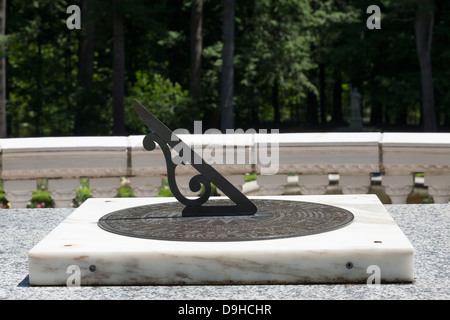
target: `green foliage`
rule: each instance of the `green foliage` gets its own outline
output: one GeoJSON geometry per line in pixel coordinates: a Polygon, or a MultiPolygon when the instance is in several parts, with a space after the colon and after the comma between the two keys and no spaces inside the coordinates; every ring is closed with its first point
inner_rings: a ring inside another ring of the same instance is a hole
{"type": "MultiPolygon", "coordinates": [[[[217,190],[217,187],[212,183],[210,183],[211,188],[211,192],[210,196],[220,196],[220,195],[217,190]]],[[[205,191],[205,188],[202,184],[201,188],[200,195],[203,195],[205,191]]]]}
{"type": "Polygon", "coordinates": [[[171,189],[164,188],[160,188],[159,192],[157,196],[158,197],[174,197],[171,191],[169,190],[171,189]]]}
{"type": "Polygon", "coordinates": [[[202,57],[203,61],[202,64],[204,69],[202,74],[201,89],[204,94],[201,99],[201,102],[204,112],[220,108],[220,79],[222,64],[222,42],[218,41],[204,48],[202,52],[202,57]]]}
{"type": "Polygon", "coordinates": [[[145,106],[158,118],[170,128],[175,129],[185,127],[189,124],[189,117],[191,113],[190,106],[190,99],[187,91],[182,88],[178,83],[173,83],[168,79],[157,73],[150,72],[136,71],[136,80],[131,89],[130,97],[127,101],[126,106],[126,124],[129,129],[141,133],[146,133],[148,129],[142,124],[142,120],[138,118],[133,110],[133,98],[145,106]]]}
{"type": "Polygon", "coordinates": [[[80,178],[80,188],[77,189],[75,198],[72,200],[71,207],[76,208],[80,206],[83,202],[92,197],[92,191],[89,187],[89,179],[85,177],[81,177],[83,178],[80,178]]]}
{"type": "Polygon", "coordinates": [[[11,208],[11,206],[5,195],[5,193],[3,189],[3,184],[4,183],[0,182],[0,208],[3,209],[11,208]]]}
{"type": "Polygon", "coordinates": [[[76,195],[74,199],[72,200],[71,207],[75,208],[79,207],[82,203],[86,201],[87,199],[92,198],[92,191],[90,188],[86,187],[80,187],[80,188],[76,190],[76,195]]]}
{"type": "Polygon", "coordinates": [[[159,190],[158,197],[174,197],[169,187],[167,176],[164,175],[162,178],[161,184],[161,188],[159,190]]]}
{"type": "Polygon", "coordinates": [[[117,191],[118,191],[116,197],[135,197],[135,196],[132,189],[130,185],[130,179],[126,177],[121,177],[121,180],[120,185],[117,191]]]}
{"type": "MultiPolygon", "coordinates": [[[[421,123],[421,94],[420,71],[415,44],[414,23],[418,1],[381,0],[376,3],[369,3],[365,0],[336,1],[290,0],[248,0],[236,1],[235,20],[234,98],[236,127],[264,127],[279,118],[278,126],[294,124],[296,130],[308,130],[310,124],[321,123],[312,130],[326,129],[336,110],[342,111],[344,120],[348,121],[349,91],[337,90],[343,84],[358,88],[362,95],[368,121],[375,127],[417,125],[421,123]],[[367,10],[368,4],[378,4],[382,12],[381,30],[366,29],[367,10]]],[[[99,0],[95,9],[95,45],[93,75],[91,93],[79,83],[79,53],[82,30],[68,30],[65,25],[67,0],[46,0],[34,1],[18,0],[8,3],[6,22],[7,35],[0,37],[0,43],[5,44],[7,61],[7,101],[8,133],[10,137],[75,135],[76,129],[84,134],[109,136],[112,132],[112,54],[112,8],[99,0]],[[75,117],[83,114],[81,123],[75,128],[75,117]]],[[[194,120],[204,120],[204,129],[218,125],[222,58],[222,25],[223,3],[219,1],[204,1],[201,93],[199,101],[192,102],[188,94],[190,71],[190,1],[161,1],[129,0],[122,7],[125,30],[126,77],[125,82],[125,117],[128,134],[142,134],[148,131],[134,113],[132,100],[137,99],[172,129],[191,127],[194,120]]],[[[441,126],[450,126],[450,48],[450,1],[434,1],[434,20],[432,58],[436,111],[441,126]]]]}
{"type": "Polygon", "coordinates": [[[49,192],[45,190],[34,190],[32,194],[32,199],[28,202],[27,207],[28,208],[54,208],[55,204],[53,199],[51,197],[49,192]]]}
{"type": "MultiPolygon", "coordinates": [[[[162,185],[157,196],[160,197],[174,197],[170,189],[168,184],[167,177],[164,176],[162,179],[162,185]]],[[[215,185],[211,183],[211,196],[219,196],[219,194],[215,185]]],[[[203,185],[201,186],[200,195],[203,195],[205,191],[205,189],[203,185]]]]}
{"type": "Polygon", "coordinates": [[[73,124],[70,113],[70,108],[74,105],[77,58],[76,52],[77,44],[77,34],[67,32],[62,28],[61,19],[55,19],[61,12],[65,12],[66,1],[39,1],[19,1],[9,4],[8,17],[8,30],[14,30],[10,33],[7,44],[8,67],[7,74],[9,96],[7,106],[9,131],[11,136],[36,136],[63,135],[71,132],[73,124]]]}
{"type": "Polygon", "coordinates": [[[251,174],[246,174],[244,178],[246,183],[247,182],[258,180],[257,179],[257,174],[255,173],[249,173],[251,174]]]}
{"type": "Polygon", "coordinates": [[[48,180],[44,178],[41,178],[36,180],[36,184],[37,190],[34,190],[32,194],[32,199],[28,202],[27,207],[28,208],[53,208],[55,204],[48,190],[48,180]]]}
{"type": "Polygon", "coordinates": [[[237,106],[240,110],[245,108],[245,104],[252,106],[263,120],[273,121],[275,116],[272,112],[275,101],[273,97],[275,85],[279,93],[276,98],[280,104],[282,109],[294,103],[296,108],[304,98],[306,90],[316,90],[306,73],[315,66],[310,57],[312,39],[310,33],[311,9],[306,1],[269,1],[265,0],[248,3],[252,8],[253,19],[241,19],[242,23],[237,27],[244,32],[239,48],[236,53],[236,62],[237,68],[240,72],[242,91],[237,90],[238,95],[243,94],[236,100],[237,106]],[[279,101],[280,97],[284,97],[283,101],[279,101]]]}

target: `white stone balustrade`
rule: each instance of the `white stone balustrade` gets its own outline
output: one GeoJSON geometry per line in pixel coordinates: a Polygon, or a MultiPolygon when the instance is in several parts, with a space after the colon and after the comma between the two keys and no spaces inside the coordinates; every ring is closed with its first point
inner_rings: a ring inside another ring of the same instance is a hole
{"type": "Polygon", "coordinates": [[[427,186],[429,194],[433,197],[435,203],[448,203],[450,199],[450,174],[434,175],[436,174],[425,174],[425,186],[427,186]]]}
{"type": "Polygon", "coordinates": [[[428,188],[429,193],[433,198],[435,203],[445,203],[449,201],[450,195],[450,133],[385,133],[381,135],[380,146],[380,153],[383,176],[382,183],[385,188],[386,193],[391,197],[393,203],[404,203],[407,197],[411,192],[413,184],[413,175],[416,173],[424,173],[425,179],[425,184],[428,188]]]}
{"type": "MultiPolygon", "coordinates": [[[[435,203],[447,203],[450,198],[450,133],[312,133],[264,134],[247,132],[242,134],[229,134],[179,135],[181,139],[189,145],[218,171],[233,183],[241,191],[246,173],[257,172],[258,193],[262,195],[276,195],[284,193],[288,184],[288,174],[298,174],[297,187],[302,194],[324,194],[329,184],[328,174],[338,174],[339,186],[344,194],[367,193],[371,184],[371,173],[382,173],[382,185],[393,203],[405,203],[414,186],[414,173],[424,173],[424,183],[435,203]]],[[[0,139],[1,157],[1,177],[6,197],[14,208],[22,208],[26,206],[36,188],[36,179],[47,178],[49,191],[57,207],[68,207],[73,199],[81,177],[87,177],[94,197],[115,197],[121,176],[129,177],[135,195],[139,197],[156,196],[161,186],[161,176],[167,173],[165,160],[159,145],[151,153],[142,147],[143,135],[125,137],[77,137],[0,139]]],[[[187,196],[196,195],[188,189],[189,180],[198,173],[191,165],[179,165],[175,171],[180,190],[187,196]]]]}
{"type": "MultiPolygon", "coordinates": [[[[6,197],[14,208],[24,208],[31,197],[32,191],[36,189],[36,179],[45,178],[49,180],[48,187],[51,195],[57,207],[68,207],[75,196],[75,191],[80,185],[79,178],[88,176],[94,184],[90,186],[93,194],[105,194],[105,186],[95,181],[114,177],[127,176],[128,137],[51,137],[49,138],[23,138],[1,139],[0,144],[2,154],[1,158],[2,164],[1,176],[6,197]]],[[[117,187],[111,185],[107,186],[115,191],[109,194],[113,196],[117,193],[117,187]]]]}
{"type": "MultiPolygon", "coordinates": [[[[302,194],[325,194],[328,184],[328,173],[338,173],[343,177],[343,181],[348,180],[348,184],[342,186],[342,192],[347,193],[367,193],[370,182],[371,173],[380,172],[378,146],[381,133],[292,133],[294,134],[279,134],[277,139],[270,135],[272,140],[278,140],[279,156],[279,167],[278,174],[285,174],[294,173],[299,174],[298,183],[302,194]]],[[[265,136],[256,137],[261,141],[265,136]]]]}

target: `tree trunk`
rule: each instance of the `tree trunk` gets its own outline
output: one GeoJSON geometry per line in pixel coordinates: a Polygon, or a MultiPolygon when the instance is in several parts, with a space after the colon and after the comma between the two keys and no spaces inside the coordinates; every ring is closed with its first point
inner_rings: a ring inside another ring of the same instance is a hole
{"type": "MultiPolygon", "coordinates": [[[[5,46],[3,44],[1,49],[2,55],[0,62],[0,138],[7,138],[7,127],[6,104],[6,59],[4,55],[5,50],[5,46]]],[[[1,10],[0,15],[0,34],[5,36],[6,29],[6,0],[2,0],[0,10],[1,10]]]]}
{"type": "Polygon", "coordinates": [[[381,126],[383,123],[383,107],[381,102],[379,98],[377,98],[377,94],[380,90],[378,84],[374,80],[377,76],[377,70],[378,70],[376,61],[374,62],[374,66],[371,73],[370,78],[371,79],[369,83],[370,90],[370,94],[372,97],[370,111],[370,126],[381,126]]]}
{"type": "Polygon", "coordinates": [[[272,102],[274,114],[274,122],[278,124],[280,123],[280,116],[279,97],[279,85],[277,80],[275,80],[272,89],[272,102]]]}
{"type": "Polygon", "coordinates": [[[333,105],[332,122],[336,125],[342,125],[343,121],[342,110],[342,80],[339,71],[335,71],[334,79],[333,98],[333,105]]]}
{"type": "MultiPolygon", "coordinates": [[[[41,40],[41,33],[39,33],[37,38],[37,42],[38,52],[36,61],[37,69],[36,83],[35,100],[34,110],[34,115],[35,137],[39,137],[41,133],[41,122],[40,120],[42,115],[43,99],[42,89],[43,69],[42,45],[41,40]]],[[[38,14],[41,16],[40,6],[38,9],[38,14]]]]}
{"type": "Polygon", "coordinates": [[[372,103],[370,117],[370,124],[373,126],[380,126],[383,124],[382,109],[382,105],[376,98],[372,103]]]}
{"type": "Polygon", "coordinates": [[[123,15],[121,11],[122,0],[114,0],[113,3],[114,8],[113,29],[113,56],[114,54],[113,63],[113,135],[122,136],[126,134],[125,130],[124,107],[124,89],[125,67],[124,31],[123,20],[123,15]]]}
{"type": "Polygon", "coordinates": [[[221,129],[223,133],[228,129],[234,129],[233,104],[234,86],[233,82],[234,78],[234,68],[233,64],[234,56],[234,27],[235,5],[235,0],[224,0],[223,23],[223,47],[222,58],[223,62],[222,67],[221,92],[221,129]]]}
{"type": "Polygon", "coordinates": [[[197,101],[200,97],[201,67],[202,47],[202,30],[203,8],[203,0],[196,0],[192,2],[191,13],[190,40],[191,59],[190,82],[190,95],[193,100],[197,101]]]}
{"type": "Polygon", "coordinates": [[[258,92],[256,88],[253,88],[252,90],[251,103],[251,121],[254,125],[259,124],[259,113],[257,101],[255,98],[258,94],[258,92]]]}
{"type": "Polygon", "coordinates": [[[320,120],[321,124],[325,124],[326,122],[326,103],[325,98],[326,100],[325,89],[325,67],[323,63],[322,62],[319,66],[319,75],[320,89],[319,87],[320,93],[320,120]]]}
{"type": "Polygon", "coordinates": [[[93,87],[94,61],[94,56],[95,50],[94,46],[95,40],[95,36],[94,7],[95,1],[89,0],[82,0],[81,5],[81,20],[83,24],[79,41],[78,58],[79,56],[78,75],[78,85],[80,89],[75,114],[75,126],[74,131],[75,135],[83,135],[90,134],[91,130],[86,124],[89,117],[92,107],[91,95],[93,87]]]}
{"type": "Polygon", "coordinates": [[[308,124],[317,125],[318,123],[318,104],[317,97],[312,91],[308,91],[307,96],[307,122],[308,124]]]}
{"type": "Polygon", "coordinates": [[[431,47],[434,23],[433,0],[423,0],[423,4],[418,7],[415,23],[416,44],[420,67],[422,88],[422,109],[424,132],[433,132],[437,131],[437,125],[434,102],[434,92],[432,71],[431,58],[431,47]]]}

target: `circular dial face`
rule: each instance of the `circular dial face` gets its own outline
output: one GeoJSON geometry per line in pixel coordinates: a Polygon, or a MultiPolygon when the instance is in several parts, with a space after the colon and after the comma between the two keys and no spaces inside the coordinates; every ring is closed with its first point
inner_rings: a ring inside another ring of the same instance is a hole
{"type": "MultiPolygon", "coordinates": [[[[133,207],[112,212],[99,219],[98,224],[103,230],[126,236],[150,239],[180,241],[245,241],[295,237],[310,235],[331,231],[345,226],[351,223],[354,217],[352,213],[347,210],[338,207],[322,204],[308,202],[279,200],[259,200],[251,200],[258,208],[257,214],[246,216],[228,216],[184,217],[180,214],[184,206],[177,202],[171,202],[133,207]]],[[[231,201],[223,200],[213,200],[208,202],[217,205],[229,205],[231,201]]]]}

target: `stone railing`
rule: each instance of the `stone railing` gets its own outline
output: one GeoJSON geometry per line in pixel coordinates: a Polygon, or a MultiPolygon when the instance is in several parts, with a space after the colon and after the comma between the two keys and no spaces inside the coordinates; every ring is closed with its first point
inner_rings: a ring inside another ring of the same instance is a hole
{"type": "MultiPolygon", "coordinates": [[[[425,185],[436,203],[448,203],[450,196],[450,133],[313,133],[269,134],[247,133],[241,134],[180,135],[181,139],[202,155],[210,163],[232,183],[242,190],[246,173],[257,173],[258,194],[263,195],[277,195],[284,194],[289,185],[294,182],[302,194],[324,194],[330,182],[330,174],[337,178],[343,194],[363,194],[368,192],[374,175],[382,175],[381,184],[393,203],[405,203],[414,186],[414,173],[423,173],[425,185]],[[297,174],[294,181],[291,174],[297,174]]],[[[57,207],[68,207],[80,185],[80,178],[88,177],[93,197],[112,197],[116,195],[120,177],[129,177],[134,194],[139,197],[156,196],[161,186],[161,176],[166,174],[165,160],[159,147],[150,152],[143,149],[142,142],[143,136],[123,137],[77,137],[0,139],[1,157],[1,177],[6,197],[14,208],[25,208],[32,195],[32,191],[36,189],[36,180],[42,178],[48,179],[48,189],[57,207]]],[[[177,182],[180,189],[186,196],[194,196],[188,186],[189,180],[197,172],[189,165],[178,165],[177,170],[177,182]]]]}

